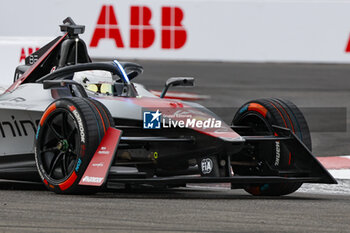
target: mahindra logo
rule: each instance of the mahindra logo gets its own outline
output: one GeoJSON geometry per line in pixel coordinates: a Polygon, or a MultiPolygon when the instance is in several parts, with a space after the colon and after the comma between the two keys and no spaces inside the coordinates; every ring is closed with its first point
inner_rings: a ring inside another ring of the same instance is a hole
{"type": "MultiPolygon", "coordinates": [[[[184,16],[184,13],[182,9],[178,7],[171,7],[167,6],[161,8],[161,28],[160,32],[161,38],[161,49],[177,49],[181,48],[185,45],[187,38],[187,33],[185,29],[181,24],[184,16]]],[[[154,26],[150,24],[152,17],[152,10],[146,6],[131,6],[130,11],[130,41],[129,48],[147,48],[153,45],[156,35],[156,30],[154,26]]],[[[112,5],[103,5],[90,43],[90,47],[97,47],[100,40],[103,39],[110,39],[115,41],[116,47],[121,48],[125,47],[116,15],[112,5]]]]}
{"type": "MultiPolygon", "coordinates": [[[[26,120],[16,120],[15,116],[11,115],[11,120],[4,121],[0,121],[0,134],[3,138],[10,137],[14,137],[31,136],[30,132],[36,133],[37,131],[37,127],[39,124],[39,120],[33,121],[28,119],[26,120]]],[[[13,101],[17,101],[19,100],[15,100],[13,101]]]]}

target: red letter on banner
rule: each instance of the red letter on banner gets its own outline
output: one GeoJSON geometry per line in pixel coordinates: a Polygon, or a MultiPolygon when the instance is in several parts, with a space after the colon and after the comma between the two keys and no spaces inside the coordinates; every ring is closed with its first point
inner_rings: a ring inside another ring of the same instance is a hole
{"type": "Polygon", "coordinates": [[[162,48],[165,49],[178,49],[182,47],[183,47],[186,42],[187,38],[187,33],[185,29],[181,24],[184,14],[181,8],[177,7],[162,7],[162,48]]]}
{"type": "Polygon", "coordinates": [[[146,48],[150,47],[153,43],[155,38],[155,32],[153,28],[150,24],[150,21],[152,17],[152,13],[150,9],[150,8],[143,6],[131,6],[130,23],[131,27],[130,32],[130,48],[146,48]]]}
{"type": "Polygon", "coordinates": [[[26,58],[26,56],[24,48],[21,49],[20,61],[18,62],[20,62],[26,58]]]}
{"type": "Polygon", "coordinates": [[[350,37],[346,47],[345,52],[348,53],[350,52],[350,37]]]}
{"type": "MultiPolygon", "coordinates": [[[[34,52],[34,49],[31,47],[29,47],[28,50],[28,54],[25,53],[25,49],[23,47],[21,50],[20,61],[18,62],[22,62],[23,59],[24,61],[26,57],[30,55],[34,52]]],[[[36,47],[35,50],[36,51],[40,49],[39,47],[36,47]]]]}
{"type": "Polygon", "coordinates": [[[123,48],[124,46],[119,28],[115,14],[114,9],[112,5],[103,5],[98,20],[90,45],[90,47],[97,47],[100,40],[105,38],[114,39],[115,42],[117,47],[119,47],[123,48]]]}

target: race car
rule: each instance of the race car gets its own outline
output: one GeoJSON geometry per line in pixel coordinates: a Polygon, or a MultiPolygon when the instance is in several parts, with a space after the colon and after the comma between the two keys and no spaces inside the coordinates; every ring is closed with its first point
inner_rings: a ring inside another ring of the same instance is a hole
{"type": "Polygon", "coordinates": [[[42,182],[50,190],[59,194],[91,194],[107,188],[124,187],[161,187],[165,188],[180,187],[195,183],[229,183],[233,189],[243,189],[253,195],[286,195],[294,192],[304,183],[319,183],[336,184],[336,181],[311,153],[311,138],[307,123],[301,111],[290,101],[276,98],[260,99],[247,102],[235,113],[232,122],[227,124],[211,111],[196,103],[166,98],[167,90],[173,86],[193,86],[195,79],[188,77],[169,78],[160,96],[154,95],[142,85],[131,82],[144,71],[141,65],[129,62],[120,62],[116,59],[110,62],[92,62],[84,42],[79,36],[85,31],[85,26],[77,25],[68,16],[60,27],[63,34],[26,58],[25,65],[17,66],[14,77],[14,82],[0,97],[0,179],[4,179],[42,182]]]}

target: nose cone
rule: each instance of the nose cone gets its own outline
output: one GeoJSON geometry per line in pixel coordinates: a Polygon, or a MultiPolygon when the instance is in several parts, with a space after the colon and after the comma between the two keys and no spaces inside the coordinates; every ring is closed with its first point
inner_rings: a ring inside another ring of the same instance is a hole
{"type": "Polygon", "coordinates": [[[160,128],[189,128],[201,133],[227,141],[236,142],[243,142],[245,140],[215,114],[206,108],[198,104],[176,100],[172,100],[149,97],[134,98],[116,97],[104,97],[99,99],[110,111],[114,119],[115,118],[120,118],[144,121],[144,112],[149,111],[158,113],[157,118],[160,122],[161,126],[160,128]]]}

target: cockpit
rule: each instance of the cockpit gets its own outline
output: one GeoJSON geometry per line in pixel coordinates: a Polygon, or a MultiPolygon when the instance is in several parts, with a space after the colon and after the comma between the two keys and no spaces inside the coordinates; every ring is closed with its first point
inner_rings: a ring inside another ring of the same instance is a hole
{"type": "Polygon", "coordinates": [[[111,72],[100,70],[90,70],[88,71],[83,71],[74,73],[72,80],[82,85],[85,89],[88,94],[92,94],[102,96],[127,96],[128,90],[128,85],[122,82],[117,82],[121,79],[119,77],[115,78],[111,72]]]}

